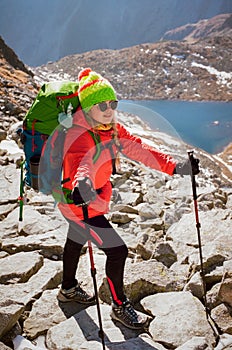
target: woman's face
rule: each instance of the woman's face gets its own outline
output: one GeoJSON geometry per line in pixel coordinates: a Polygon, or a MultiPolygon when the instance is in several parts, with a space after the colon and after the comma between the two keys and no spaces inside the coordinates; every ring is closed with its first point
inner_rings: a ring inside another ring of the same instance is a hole
{"type": "Polygon", "coordinates": [[[97,124],[110,124],[113,120],[115,112],[115,110],[117,107],[117,101],[107,101],[94,105],[93,106],[88,113],[89,116],[97,122],[97,124]]]}

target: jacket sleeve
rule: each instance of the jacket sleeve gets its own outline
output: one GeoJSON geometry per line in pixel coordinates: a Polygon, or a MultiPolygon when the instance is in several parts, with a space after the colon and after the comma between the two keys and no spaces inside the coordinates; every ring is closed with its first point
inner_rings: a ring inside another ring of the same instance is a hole
{"type": "Polygon", "coordinates": [[[140,138],[132,135],[120,124],[118,126],[118,134],[121,146],[121,152],[126,156],[134,160],[142,163],[147,166],[151,167],[153,169],[161,171],[166,173],[172,176],[176,165],[176,161],[170,156],[161,152],[150,146],[143,143],[140,138]]]}

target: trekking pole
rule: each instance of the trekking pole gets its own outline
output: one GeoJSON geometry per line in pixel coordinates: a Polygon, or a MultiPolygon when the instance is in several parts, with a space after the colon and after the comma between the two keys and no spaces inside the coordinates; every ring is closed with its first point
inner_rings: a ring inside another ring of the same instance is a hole
{"type": "MultiPolygon", "coordinates": [[[[104,332],[103,329],[101,316],[99,300],[97,287],[96,278],[96,269],[94,263],[93,252],[91,240],[88,240],[88,245],[90,261],[91,269],[91,273],[93,280],[94,289],[96,301],[97,309],[99,324],[99,337],[101,337],[103,350],[105,350],[104,332]]],[[[89,233],[90,229],[88,225],[89,223],[88,208],[88,204],[84,204],[82,207],[83,212],[84,220],[86,224],[86,229],[89,233]]]]}
{"type": "MultiPolygon", "coordinates": [[[[207,303],[206,286],[204,269],[203,260],[201,237],[200,229],[201,225],[199,220],[198,207],[197,198],[196,183],[195,176],[192,170],[191,175],[192,189],[194,206],[196,225],[198,240],[199,253],[200,261],[200,270],[201,268],[200,274],[202,279],[203,289],[203,301],[205,309],[207,319],[214,333],[217,342],[219,341],[219,337],[220,333],[222,333],[219,327],[216,323],[211,316],[207,303]],[[209,321],[211,320],[212,322],[209,321]]],[[[191,166],[192,168],[193,155],[194,151],[193,150],[189,151],[188,150],[188,155],[191,166]]]]}

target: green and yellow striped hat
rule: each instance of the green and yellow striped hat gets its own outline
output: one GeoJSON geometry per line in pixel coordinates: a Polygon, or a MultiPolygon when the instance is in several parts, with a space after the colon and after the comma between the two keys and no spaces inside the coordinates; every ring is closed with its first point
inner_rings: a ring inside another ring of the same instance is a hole
{"type": "Polygon", "coordinates": [[[93,71],[89,68],[86,68],[79,72],[78,78],[79,84],[78,94],[80,102],[82,109],[88,112],[93,105],[106,101],[118,100],[117,99],[116,93],[113,87],[108,80],[104,78],[99,74],[93,71]]]}

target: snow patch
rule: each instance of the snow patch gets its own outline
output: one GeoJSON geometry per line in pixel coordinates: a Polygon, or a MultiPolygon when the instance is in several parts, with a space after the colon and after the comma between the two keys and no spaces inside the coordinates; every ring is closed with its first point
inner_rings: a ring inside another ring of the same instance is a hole
{"type": "Polygon", "coordinates": [[[198,62],[193,61],[191,64],[192,67],[196,67],[201,68],[207,70],[210,74],[215,75],[216,75],[217,79],[219,84],[226,85],[229,87],[231,85],[232,77],[232,73],[230,73],[223,71],[219,71],[213,67],[209,66],[206,66],[202,64],[196,63],[198,62]]]}

